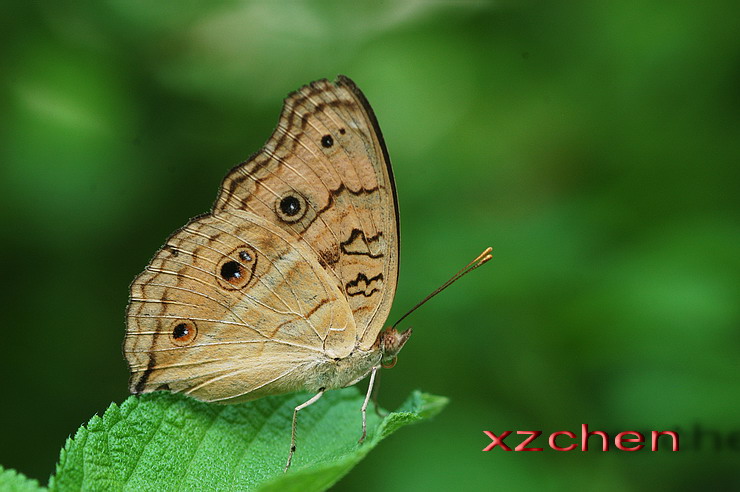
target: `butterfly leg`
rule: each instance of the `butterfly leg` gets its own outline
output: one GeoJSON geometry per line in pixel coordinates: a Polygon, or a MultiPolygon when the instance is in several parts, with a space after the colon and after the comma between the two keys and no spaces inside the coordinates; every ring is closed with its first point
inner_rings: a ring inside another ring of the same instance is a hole
{"type": "Polygon", "coordinates": [[[382,372],[377,372],[377,381],[373,388],[372,399],[374,406],[375,413],[378,417],[383,418],[387,416],[389,413],[381,409],[378,402],[378,398],[379,388],[381,380],[382,372]]]}
{"type": "Polygon", "coordinates": [[[292,423],[291,445],[288,459],[285,467],[284,472],[287,472],[291,464],[292,458],[295,452],[296,448],[296,433],[297,415],[299,411],[309,406],[319,400],[323,394],[326,388],[321,388],[318,393],[311,398],[307,401],[302,404],[295,407],[294,412],[292,423]]]}
{"type": "Polygon", "coordinates": [[[373,389],[378,366],[372,368],[369,381],[368,390],[361,409],[362,417],[362,434],[358,442],[358,443],[362,443],[366,437],[367,432],[366,419],[366,411],[373,389]]]}

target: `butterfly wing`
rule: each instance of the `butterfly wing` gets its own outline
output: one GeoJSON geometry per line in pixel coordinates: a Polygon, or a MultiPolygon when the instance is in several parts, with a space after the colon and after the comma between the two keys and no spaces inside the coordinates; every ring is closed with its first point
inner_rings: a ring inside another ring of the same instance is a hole
{"type": "Polygon", "coordinates": [[[399,246],[397,201],[390,162],[375,116],[365,97],[350,79],[340,76],[335,83],[324,80],[314,82],[289,95],[285,102],[277,128],[263,148],[248,160],[234,168],[225,178],[213,210],[215,215],[234,210],[249,211],[302,239],[331,277],[349,304],[357,326],[357,343],[366,350],[373,344],[389,313],[397,283],[399,246]]]}
{"type": "Polygon", "coordinates": [[[346,357],[356,345],[355,323],[343,294],[306,245],[268,221],[253,214],[237,210],[197,218],[171,236],[146,269],[132,284],[124,351],[131,368],[130,390],[136,393],[165,389],[185,393],[205,401],[241,400],[302,389],[317,389],[321,385],[312,381],[313,369],[330,359],[346,357]]]}

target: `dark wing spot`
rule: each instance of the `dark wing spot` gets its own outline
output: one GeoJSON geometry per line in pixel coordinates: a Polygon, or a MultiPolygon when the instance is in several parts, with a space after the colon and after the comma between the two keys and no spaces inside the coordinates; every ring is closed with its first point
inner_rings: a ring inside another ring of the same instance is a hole
{"type": "Polygon", "coordinates": [[[383,281],[383,274],[381,273],[373,277],[369,278],[363,273],[359,273],[356,278],[356,279],[345,284],[345,292],[350,296],[362,295],[366,297],[369,297],[380,290],[379,286],[383,281]]]}
{"type": "Polygon", "coordinates": [[[170,253],[173,257],[177,257],[179,254],[179,250],[173,246],[171,245],[167,245],[163,248],[166,250],[170,252],[170,253]]]}
{"type": "Polygon", "coordinates": [[[299,199],[292,195],[290,195],[283,198],[280,203],[280,208],[283,213],[288,216],[292,217],[299,213],[301,209],[299,199]]]}
{"type": "Polygon", "coordinates": [[[185,323],[181,323],[177,325],[176,325],[174,329],[173,330],[173,338],[178,339],[180,339],[188,335],[188,329],[186,324],[185,323]]]}
{"type": "Polygon", "coordinates": [[[172,341],[175,345],[182,346],[189,344],[197,337],[197,327],[193,321],[189,320],[180,320],[176,322],[171,335],[172,341]]]}
{"type": "Polygon", "coordinates": [[[332,147],[334,143],[334,141],[331,135],[327,134],[322,137],[321,142],[321,143],[323,147],[328,148],[332,147]]]}
{"type": "Polygon", "coordinates": [[[220,274],[223,279],[227,281],[231,282],[238,279],[243,277],[243,268],[238,262],[234,261],[229,261],[222,265],[220,274]]]}
{"type": "Polygon", "coordinates": [[[224,256],[216,267],[216,272],[219,285],[228,290],[241,289],[248,285],[255,273],[257,258],[256,252],[252,248],[245,244],[235,249],[229,254],[224,256]]]}
{"type": "Polygon", "coordinates": [[[275,201],[275,212],[279,220],[286,223],[294,223],[299,221],[306,215],[308,208],[308,203],[302,194],[294,190],[290,190],[275,201]]]}
{"type": "Polygon", "coordinates": [[[366,237],[364,231],[356,228],[353,228],[349,238],[341,243],[340,244],[341,251],[345,254],[352,255],[365,255],[375,259],[383,257],[384,255],[382,251],[375,253],[372,252],[372,244],[377,242],[382,235],[382,231],[378,231],[376,235],[368,237],[366,237]],[[364,250],[360,248],[364,246],[364,250]]]}
{"type": "Polygon", "coordinates": [[[334,249],[326,250],[322,249],[318,251],[319,255],[319,261],[324,267],[328,266],[332,266],[339,262],[340,258],[340,254],[338,250],[334,249]]]}

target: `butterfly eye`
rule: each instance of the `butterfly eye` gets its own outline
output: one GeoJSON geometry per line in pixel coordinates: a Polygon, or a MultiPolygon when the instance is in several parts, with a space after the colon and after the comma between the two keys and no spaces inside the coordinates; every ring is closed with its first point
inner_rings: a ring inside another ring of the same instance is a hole
{"type": "Polygon", "coordinates": [[[302,219],[305,215],[308,208],[306,200],[302,195],[294,191],[290,191],[277,200],[275,210],[278,217],[281,221],[288,223],[293,223],[302,219]]]}
{"type": "Polygon", "coordinates": [[[189,344],[194,341],[197,335],[197,327],[194,322],[187,320],[178,320],[175,324],[172,330],[171,339],[174,344],[178,346],[184,346],[189,344]]]}
{"type": "Polygon", "coordinates": [[[226,289],[231,290],[240,289],[246,286],[250,281],[255,271],[257,255],[253,249],[247,246],[243,246],[236,249],[222,259],[217,266],[216,272],[220,285],[226,289]]]}
{"type": "Polygon", "coordinates": [[[333,146],[334,142],[332,136],[327,134],[322,137],[321,142],[322,146],[326,148],[329,148],[333,146]]]}

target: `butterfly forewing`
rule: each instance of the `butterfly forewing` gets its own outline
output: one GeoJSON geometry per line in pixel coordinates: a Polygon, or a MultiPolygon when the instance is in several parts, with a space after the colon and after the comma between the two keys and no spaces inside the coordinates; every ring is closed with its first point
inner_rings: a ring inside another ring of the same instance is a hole
{"type": "Polygon", "coordinates": [[[286,99],[277,128],[262,150],[230,172],[224,181],[213,211],[215,215],[234,210],[245,210],[262,217],[290,233],[299,241],[303,242],[316,260],[328,272],[352,311],[357,327],[357,343],[366,350],[373,344],[388,314],[395,291],[398,272],[398,230],[397,207],[392,172],[383,139],[371,108],[355,84],[344,76],[333,83],[322,79],[298,90],[286,99]]]}

